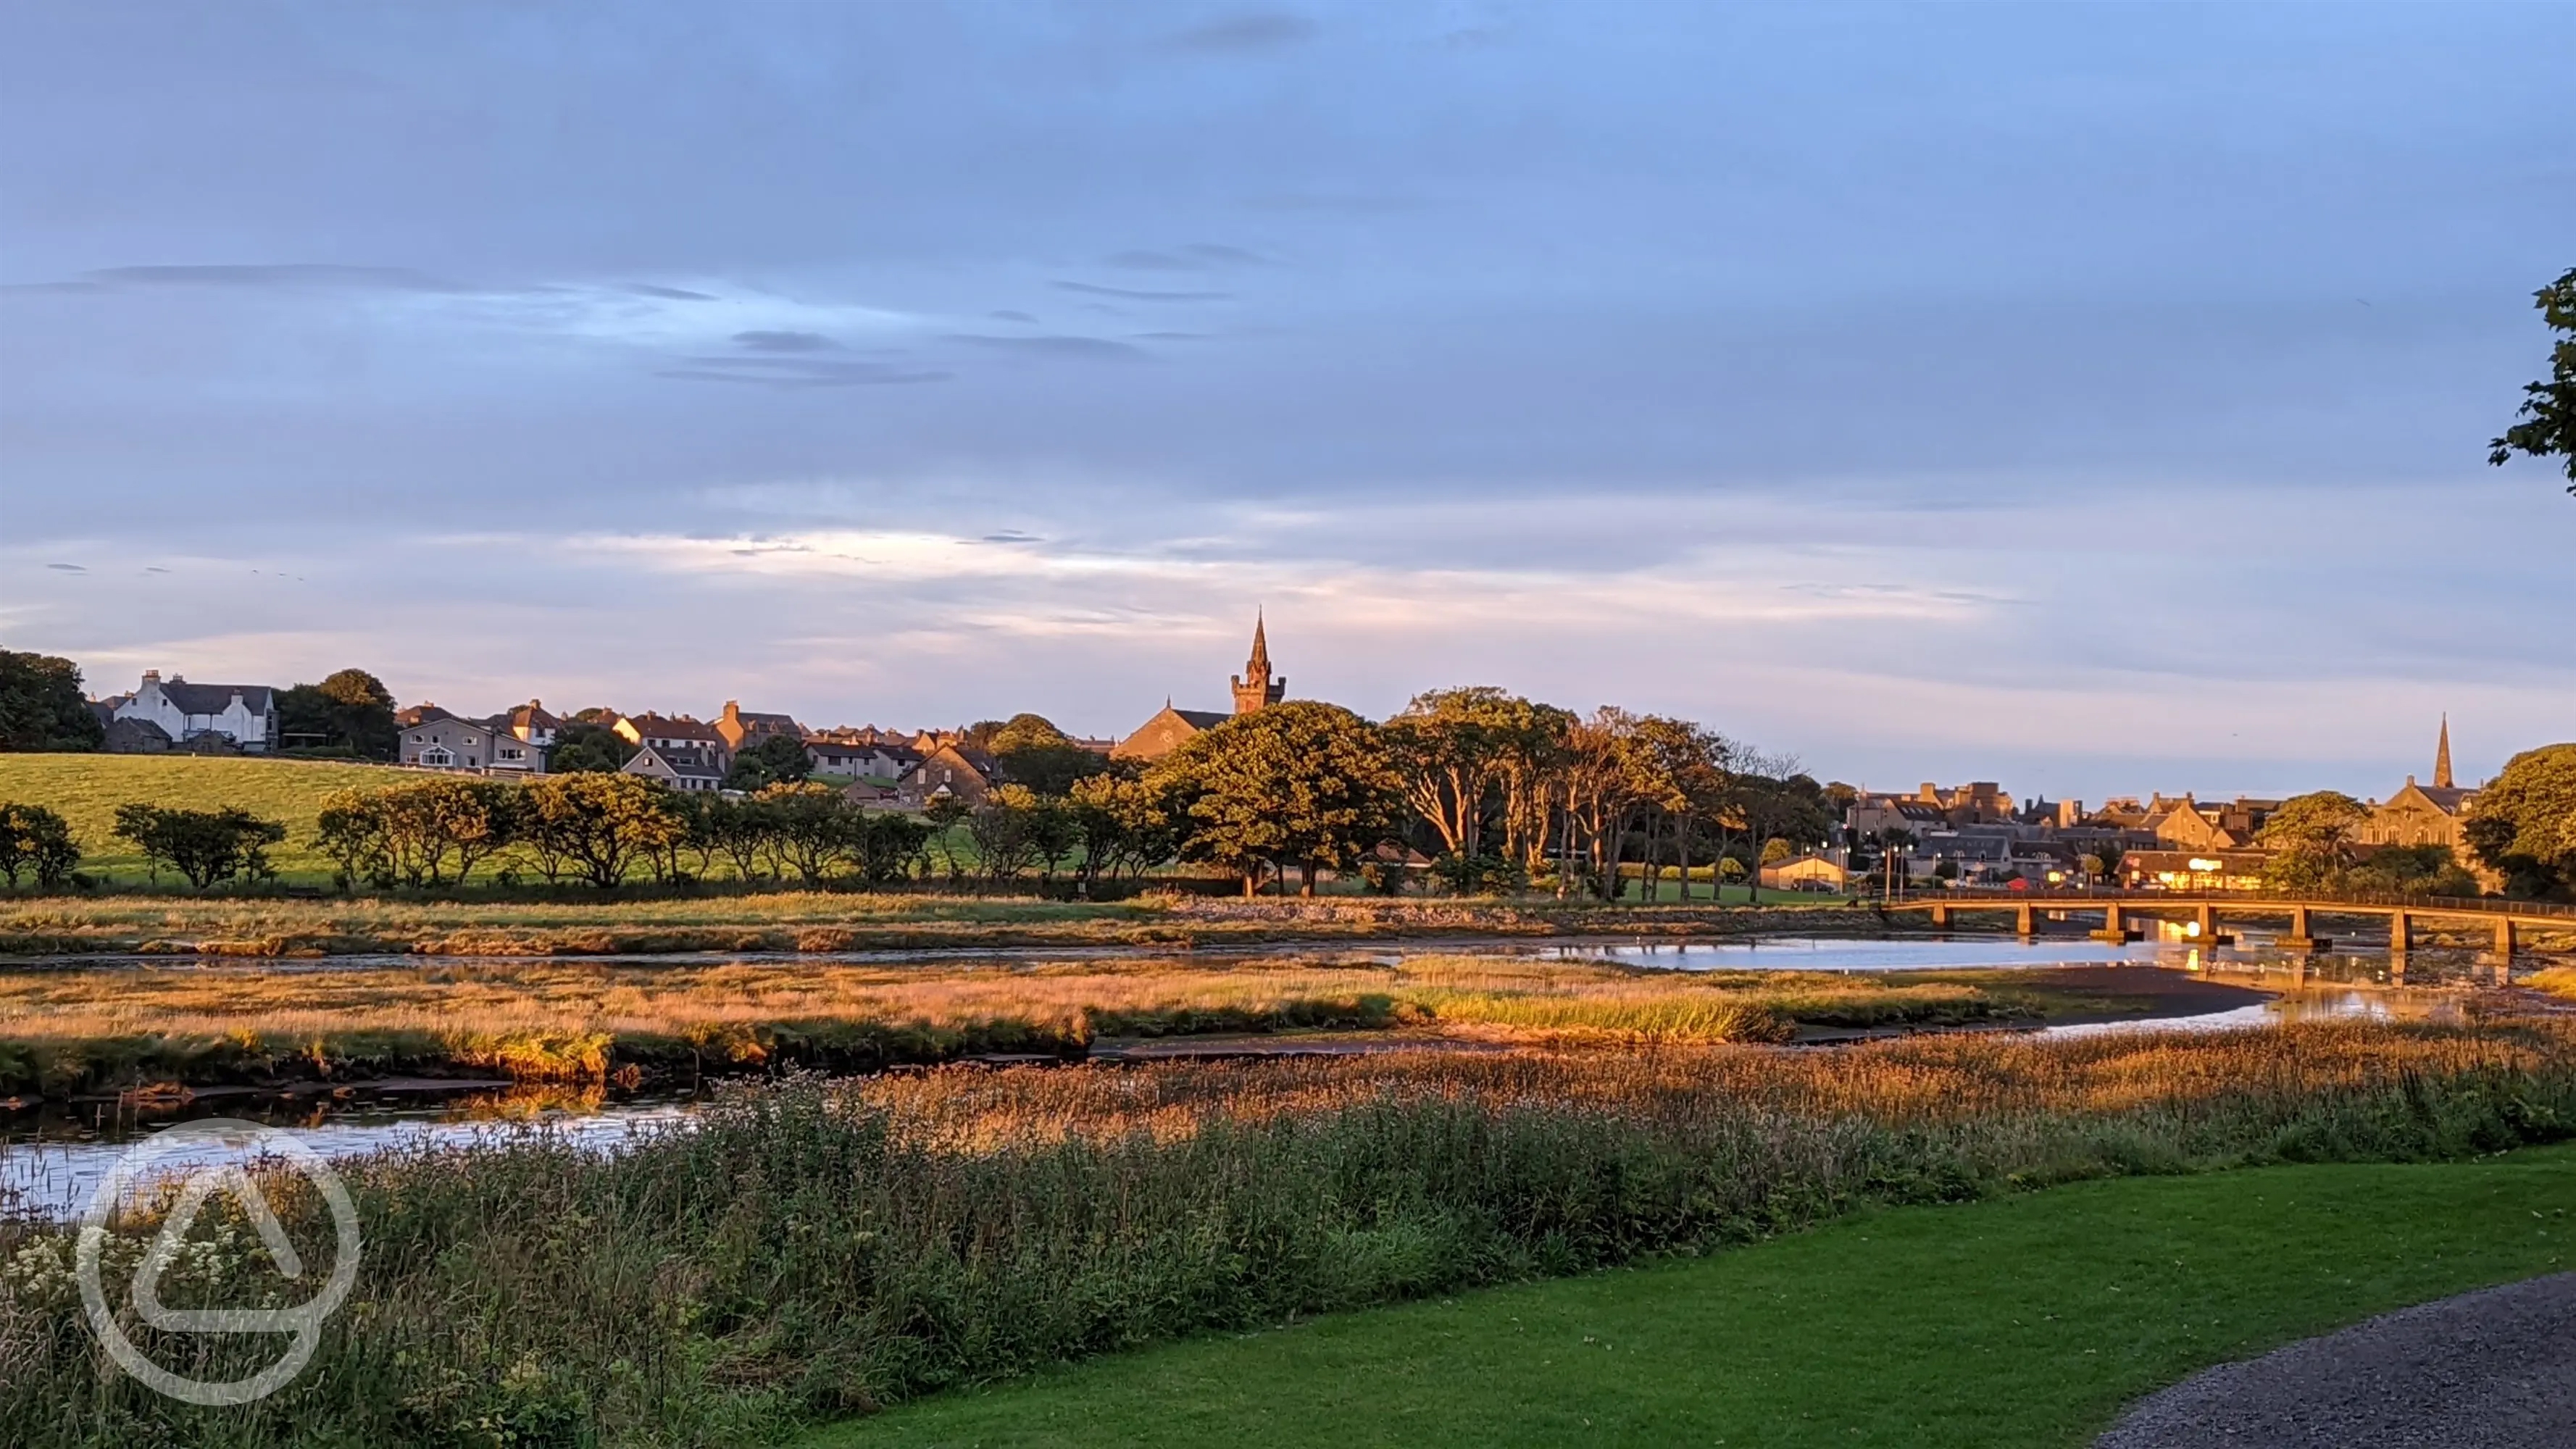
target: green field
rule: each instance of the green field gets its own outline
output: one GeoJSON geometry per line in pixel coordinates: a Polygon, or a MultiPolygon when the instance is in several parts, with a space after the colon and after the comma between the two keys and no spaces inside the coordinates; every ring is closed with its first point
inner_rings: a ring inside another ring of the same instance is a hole
{"type": "Polygon", "coordinates": [[[270,853],[283,879],[297,883],[319,883],[330,879],[330,863],[310,849],[322,800],[334,791],[419,778],[390,767],[333,762],[202,756],[0,753],[0,802],[42,805],[65,816],[84,851],[83,871],[93,876],[132,882],[145,876],[144,861],[113,834],[116,806],[134,801],[188,809],[243,808],[287,826],[288,840],[270,853]]]}
{"type": "Polygon", "coordinates": [[[939,1397],[808,1436],[806,1449],[890,1449],[894,1446],[1198,1445],[1240,1440],[1278,1446],[1635,1444],[1972,1446],[2084,1444],[2134,1398],[2191,1372],[2400,1306],[2566,1267],[2576,1223],[2576,1149],[2558,1147],[2459,1164],[2303,1166],[2091,1182],[1962,1206],[1887,1210],[1716,1256],[1337,1316],[1265,1333],[1191,1341],[1075,1366],[988,1391],[939,1397]]]}

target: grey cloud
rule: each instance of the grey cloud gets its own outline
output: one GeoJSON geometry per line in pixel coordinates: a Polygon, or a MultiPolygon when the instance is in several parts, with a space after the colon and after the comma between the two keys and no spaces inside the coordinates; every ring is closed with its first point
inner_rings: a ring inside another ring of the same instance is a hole
{"type": "Polygon", "coordinates": [[[696,301],[712,301],[718,299],[709,294],[651,284],[631,283],[623,285],[620,289],[634,295],[669,300],[696,301]]]}
{"type": "Polygon", "coordinates": [[[257,265],[143,265],[94,270],[84,274],[92,281],[113,285],[167,285],[266,289],[327,287],[433,293],[459,293],[474,289],[408,269],[320,264],[265,264],[257,265]]]}
{"type": "Polygon", "coordinates": [[[1223,267],[1269,265],[1269,259],[1242,248],[1219,244],[1191,244],[1176,250],[1132,249],[1116,253],[1103,259],[1106,266],[1130,270],[1180,272],[1201,272],[1223,267]]]}
{"type": "Polygon", "coordinates": [[[1059,280],[1052,283],[1057,289],[1077,293],[1150,301],[1206,301],[1229,300],[1233,294],[1219,291],[1160,291],[1133,289],[1059,280]]]}
{"type": "Polygon", "coordinates": [[[66,563],[52,563],[45,566],[51,570],[72,573],[87,573],[85,566],[66,563]]]}
{"type": "Polygon", "coordinates": [[[807,352],[833,349],[837,345],[828,337],[813,332],[753,330],[735,333],[731,340],[749,349],[771,352],[807,352]]]}
{"type": "Polygon", "coordinates": [[[1313,37],[1319,31],[1316,23],[1304,17],[1280,12],[1249,12],[1186,30],[1172,37],[1168,43],[1172,49],[1208,53],[1228,53],[1273,49],[1300,43],[1313,37]]]}
{"type": "Polygon", "coordinates": [[[658,371],[655,376],[676,380],[737,383],[785,389],[926,383],[950,380],[954,374],[932,370],[909,370],[884,364],[791,357],[695,357],[682,359],[686,366],[658,371]]]}
{"type": "Polygon", "coordinates": [[[1122,342],[1092,337],[1061,335],[1017,337],[954,333],[945,340],[966,345],[1043,356],[1077,357],[1104,360],[1140,360],[1151,356],[1143,350],[1122,342]]]}
{"type": "Polygon", "coordinates": [[[1150,331],[1131,335],[1137,340],[1172,341],[1184,341],[1207,340],[1212,338],[1217,334],[1183,331],[1150,331]]]}
{"type": "Polygon", "coordinates": [[[1014,310],[996,310],[987,314],[994,319],[1030,324],[1034,324],[1039,320],[1034,316],[1025,312],[1014,310]]]}
{"type": "Polygon", "coordinates": [[[1016,530],[1003,530],[982,536],[977,542],[1009,544],[1030,544],[1044,542],[1041,537],[1016,530]]]}

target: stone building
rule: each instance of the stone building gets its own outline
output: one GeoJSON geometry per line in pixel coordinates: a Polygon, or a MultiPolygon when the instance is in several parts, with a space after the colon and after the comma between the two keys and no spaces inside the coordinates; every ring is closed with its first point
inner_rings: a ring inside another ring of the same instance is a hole
{"type": "MultiPolygon", "coordinates": [[[[1147,762],[1162,758],[1189,738],[1214,727],[1230,717],[1225,713],[1176,709],[1167,698],[1166,706],[1110,749],[1111,758],[1147,762]]],[[[1258,616],[1250,653],[1243,674],[1229,677],[1236,717],[1283,700],[1287,679],[1272,674],[1266,642],[1266,620],[1258,616]]]]}
{"type": "Polygon", "coordinates": [[[2431,785],[2422,785],[2410,774],[2401,788],[2375,807],[2370,818],[2355,831],[2354,838],[2360,844],[2408,846],[2439,845],[2451,847],[2456,861],[2475,870],[2476,865],[2462,829],[2478,795],[2477,789],[2458,787],[2454,781],[2446,716],[2441,723],[2431,785]]]}

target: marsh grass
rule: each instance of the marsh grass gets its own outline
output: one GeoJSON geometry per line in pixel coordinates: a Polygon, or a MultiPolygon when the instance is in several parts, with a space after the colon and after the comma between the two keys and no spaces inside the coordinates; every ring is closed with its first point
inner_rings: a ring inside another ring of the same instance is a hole
{"type": "Polygon", "coordinates": [[[1753,971],[1690,973],[1570,960],[1417,953],[1401,958],[1270,957],[1229,962],[1147,954],[1108,960],[869,963],[773,961],[641,965],[564,960],[349,967],[118,967],[0,972],[0,1092],[57,1096],[145,1087],[460,1072],[530,1081],[601,1080],[618,1073],[769,1071],[788,1066],[862,1070],[1004,1052],[1079,1056],[1097,1039],[1324,1028],[1407,1028],[1522,1040],[1778,1042],[1804,1027],[1935,1026],[2036,1019],[2065,1004],[2029,973],[1866,974],[1753,971]]]}
{"type": "MultiPolygon", "coordinates": [[[[947,1070],[836,1087],[801,1081],[728,1095],[698,1121],[604,1156],[540,1134],[463,1149],[390,1152],[346,1164],[368,1244],[358,1286],[302,1379],[252,1410],[189,1410],[101,1368],[64,1274],[65,1231],[24,1221],[0,1230],[0,1420],[26,1449],[113,1445],[735,1445],[773,1440],[813,1421],[1175,1335],[1235,1329],[1500,1280],[1570,1273],[1658,1252],[1702,1252],[1802,1227],[1867,1204],[1958,1200],[2084,1177],[2292,1160],[2437,1158],[2553,1138],[2576,1116],[2576,1034],[2548,1023],[2483,1029],[2364,1026],[2061,1041],[1929,1037],[1816,1054],[1695,1046],[1115,1069],[947,1070]]],[[[146,1338],[162,1355],[237,1374],[276,1350],[260,1341],[146,1338]]],[[[290,1192],[286,1215],[314,1233],[319,1219],[290,1192]]]]}

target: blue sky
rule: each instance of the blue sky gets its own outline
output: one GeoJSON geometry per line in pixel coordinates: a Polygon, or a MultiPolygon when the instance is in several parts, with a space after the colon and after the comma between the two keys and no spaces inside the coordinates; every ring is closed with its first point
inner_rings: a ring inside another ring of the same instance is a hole
{"type": "Polygon", "coordinates": [[[726,697],[824,722],[949,723],[1035,707],[1078,732],[1121,733],[1164,701],[1219,708],[1257,606],[1293,691],[1385,715],[1420,688],[1472,682],[1692,716],[1856,783],[1997,777],[2022,794],[2387,788],[2427,766],[2435,717],[2448,710],[2464,774],[2576,730],[2576,511],[2546,467],[2482,461],[2547,350],[2529,292],[2576,261],[2576,128],[2567,125],[2570,5],[2037,7],[641,5],[9,6],[0,25],[0,637],[79,658],[102,689],[147,669],[282,683],[362,662],[410,702],[711,711],[726,697]]]}

